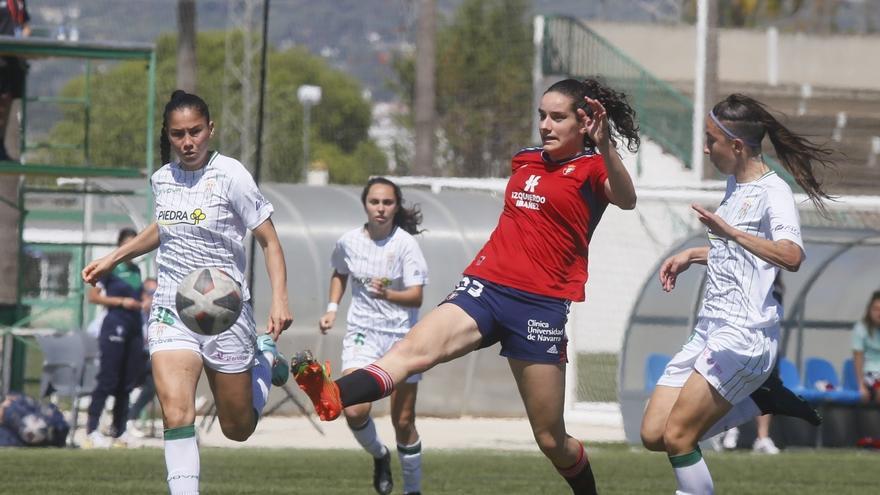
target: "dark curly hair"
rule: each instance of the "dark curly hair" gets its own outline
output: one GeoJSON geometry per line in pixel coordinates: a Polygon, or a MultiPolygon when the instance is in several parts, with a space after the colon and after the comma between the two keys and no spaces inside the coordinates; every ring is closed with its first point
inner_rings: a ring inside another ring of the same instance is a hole
{"type": "Polygon", "coordinates": [[[171,158],[171,145],[168,136],[167,124],[170,114],[175,111],[184,108],[190,108],[195,110],[209,122],[211,121],[208,106],[204,100],[197,95],[188,93],[182,90],[175,90],[164,107],[162,127],[160,138],[160,155],[163,164],[169,163],[171,158]]]}
{"type": "MultiPolygon", "coordinates": [[[[615,90],[606,85],[596,78],[589,78],[582,81],[574,79],[567,79],[554,83],[543,94],[555,92],[568,96],[572,101],[572,111],[582,108],[589,113],[589,107],[584,107],[584,97],[587,96],[598,101],[604,106],[609,120],[610,138],[611,144],[617,148],[619,137],[626,141],[626,148],[632,152],[636,152],[640,145],[639,129],[636,119],[636,112],[629,104],[624,93],[615,90]]],[[[589,136],[584,136],[584,147],[595,151],[596,145],[589,136]]]]}
{"type": "Polygon", "coordinates": [[[363,189],[361,196],[362,204],[366,207],[366,199],[371,187],[376,184],[382,184],[392,187],[398,207],[393,220],[393,224],[413,235],[417,235],[425,230],[418,228],[422,221],[422,216],[418,203],[409,208],[404,207],[404,201],[400,187],[392,181],[382,177],[374,177],[369,180],[363,189]]]}

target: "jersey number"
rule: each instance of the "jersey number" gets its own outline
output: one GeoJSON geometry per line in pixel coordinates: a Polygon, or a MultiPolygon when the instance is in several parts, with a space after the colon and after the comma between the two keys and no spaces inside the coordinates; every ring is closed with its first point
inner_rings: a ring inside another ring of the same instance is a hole
{"type": "Polygon", "coordinates": [[[468,277],[463,277],[454,291],[463,291],[467,290],[467,293],[473,297],[479,297],[483,291],[484,285],[480,281],[476,280],[472,280],[468,277]]]}

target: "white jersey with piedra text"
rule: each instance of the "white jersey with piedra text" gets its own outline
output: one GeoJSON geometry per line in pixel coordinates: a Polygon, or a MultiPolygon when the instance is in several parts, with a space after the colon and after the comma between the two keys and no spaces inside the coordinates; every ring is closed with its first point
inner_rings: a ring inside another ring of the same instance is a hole
{"type": "Polygon", "coordinates": [[[154,297],[154,306],[175,307],[175,297],[178,284],[191,271],[204,267],[215,267],[224,271],[241,285],[243,301],[249,300],[250,296],[245,277],[246,257],[243,241],[247,231],[256,228],[271,216],[274,207],[264,198],[250,174],[240,162],[232,158],[213,152],[205,166],[195,171],[184,170],[177,162],[166,164],[152,175],[151,184],[155,202],[155,220],[159,226],[160,243],[157,257],[158,287],[154,297]]]}

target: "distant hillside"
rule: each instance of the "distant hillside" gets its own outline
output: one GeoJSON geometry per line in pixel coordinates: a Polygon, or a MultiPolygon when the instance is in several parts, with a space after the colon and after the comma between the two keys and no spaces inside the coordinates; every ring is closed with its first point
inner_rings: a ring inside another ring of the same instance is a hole
{"type": "MultiPolygon", "coordinates": [[[[392,97],[386,86],[386,81],[393,76],[388,63],[393,52],[413,45],[416,14],[414,0],[326,0],[317,2],[302,0],[270,0],[270,42],[279,48],[293,44],[305,45],[313,52],[331,60],[334,66],[352,74],[363,82],[377,100],[386,100],[392,97]]],[[[176,30],[176,0],[40,0],[30,2],[34,25],[76,27],[81,40],[107,40],[152,42],[159,33],[176,30]]],[[[577,0],[538,0],[534,2],[536,12],[566,14],[588,19],[600,14],[617,18],[621,16],[631,20],[649,19],[648,15],[638,9],[627,8],[627,4],[638,4],[636,0],[617,0],[602,9],[601,2],[577,0]]],[[[221,30],[227,27],[227,0],[197,0],[198,30],[221,30]]],[[[440,16],[450,17],[462,0],[436,0],[440,16]]],[[[260,5],[255,14],[257,22],[263,17],[260,5]]]]}

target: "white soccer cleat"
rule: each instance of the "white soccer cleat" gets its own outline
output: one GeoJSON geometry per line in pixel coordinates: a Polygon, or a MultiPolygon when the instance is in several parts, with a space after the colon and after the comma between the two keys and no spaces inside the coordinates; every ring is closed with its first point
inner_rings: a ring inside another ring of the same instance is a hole
{"type": "Polygon", "coordinates": [[[87,435],[86,439],[82,442],[82,449],[109,449],[112,444],[111,440],[99,431],[95,430],[87,435]]]}
{"type": "Polygon", "coordinates": [[[770,437],[756,439],[753,445],[753,452],[761,454],[766,454],[773,455],[781,453],[779,448],[778,448],[770,437]]]}
{"type": "Polygon", "coordinates": [[[738,427],[734,427],[724,432],[722,440],[722,444],[725,449],[731,450],[736,449],[740,433],[738,427]]]}

